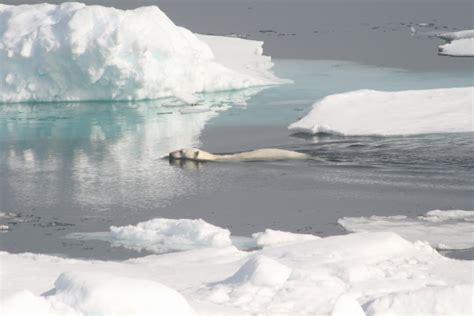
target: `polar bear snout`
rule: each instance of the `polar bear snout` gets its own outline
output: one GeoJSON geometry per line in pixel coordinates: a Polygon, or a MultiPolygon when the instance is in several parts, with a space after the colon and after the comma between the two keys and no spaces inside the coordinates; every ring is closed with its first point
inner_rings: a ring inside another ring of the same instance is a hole
{"type": "Polygon", "coordinates": [[[190,149],[182,149],[175,151],[174,151],[169,154],[169,158],[170,160],[183,159],[194,160],[198,160],[198,158],[200,151],[196,149],[192,148],[190,149]]]}

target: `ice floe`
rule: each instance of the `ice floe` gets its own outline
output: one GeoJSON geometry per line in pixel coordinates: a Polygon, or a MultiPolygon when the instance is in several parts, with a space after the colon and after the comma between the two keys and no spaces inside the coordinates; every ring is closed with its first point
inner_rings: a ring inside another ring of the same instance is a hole
{"type": "Polygon", "coordinates": [[[416,218],[410,218],[404,215],[392,216],[349,217],[344,217],[337,222],[347,230],[353,232],[366,232],[389,231],[396,233],[406,239],[413,241],[419,240],[429,242],[432,247],[439,249],[466,249],[474,247],[474,211],[454,210],[446,211],[438,210],[434,210],[416,218]]]}
{"type": "Polygon", "coordinates": [[[268,229],[262,232],[252,234],[252,237],[255,242],[256,246],[266,246],[286,244],[315,240],[319,238],[318,236],[307,234],[298,234],[276,230],[268,229]]]}
{"type": "Polygon", "coordinates": [[[457,88],[401,91],[394,92],[369,90],[360,90],[327,96],[314,104],[309,112],[302,118],[289,126],[289,130],[296,133],[329,133],[347,135],[399,135],[437,133],[468,132],[474,131],[474,112],[473,107],[474,87],[457,88]]]}
{"type": "MultiPolygon", "coordinates": [[[[116,315],[120,310],[132,314],[151,313],[216,314],[243,314],[356,315],[409,315],[423,313],[436,313],[472,315],[473,275],[474,262],[449,259],[442,256],[426,243],[408,241],[391,232],[354,233],[346,235],[321,238],[286,235],[282,232],[274,233],[267,231],[255,236],[280,236],[271,240],[292,240],[292,243],[275,243],[253,251],[240,251],[226,241],[227,247],[211,242],[204,248],[198,243],[194,244],[197,248],[179,252],[149,256],[119,262],[71,259],[35,254],[12,254],[0,252],[2,283],[0,294],[2,314],[15,315],[34,310],[36,315],[116,315]]],[[[201,221],[193,222],[178,220],[171,222],[157,220],[147,225],[164,223],[164,231],[176,232],[178,236],[192,236],[198,239],[212,231],[227,236],[227,231],[201,221]]],[[[134,235],[143,236],[136,226],[127,229],[134,235]]],[[[161,241],[154,236],[142,239],[146,245],[151,240],[161,241]]],[[[440,216],[435,211],[425,216],[440,216]]]]}
{"type": "Polygon", "coordinates": [[[117,245],[126,246],[130,248],[141,248],[160,253],[175,250],[183,250],[201,247],[224,247],[231,246],[230,231],[210,224],[200,219],[179,219],[179,220],[159,218],[132,225],[118,227],[112,226],[110,229],[110,236],[112,241],[117,245]]]}
{"type": "Polygon", "coordinates": [[[460,31],[440,34],[436,36],[449,42],[440,46],[439,47],[439,55],[445,55],[463,57],[474,57],[474,30],[464,30],[460,31]]]}
{"type": "Polygon", "coordinates": [[[80,3],[66,3],[58,5],[47,4],[25,5],[0,5],[0,102],[88,100],[113,100],[152,99],[169,96],[185,97],[187,103],[192,98],[192,93],[240,89],[254,86],[269,85],[283,82],[270,72],[272,65],[270,58],[262,55],[262,42],[233,38],[197,35],[184,28],[177,26],[156,6],[144,7],[131,10],[122,10],[94,5],[90,6],[80,3]]]}

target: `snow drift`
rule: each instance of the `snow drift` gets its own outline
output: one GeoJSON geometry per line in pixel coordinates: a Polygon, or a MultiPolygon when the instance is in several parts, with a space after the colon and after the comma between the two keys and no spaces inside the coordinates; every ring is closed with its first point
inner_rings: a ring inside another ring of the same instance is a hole
{"type": "Polygon", "coordinates": [[[236,89],[281,83],[269,70],[272,65],[270,58],[262,55],[262,42],[207,36],[198,36],[186,29],[177,26],[156,6],[144,7],[133,10],[121,10],[99,6],[89,6],[79,3],[65,3],[58,5],[45,4],[12,6],[0,4],[0,102],[44,101],[113,100],[149,99],[171,96],[189,95],[193,93],[236,89]]]}
{"type": "Polygon", "coordinates": [[[370,90],[361,90],[327,96],[314,104],[308,114],[289,126],[289,131],[314,134],[319,133],[329,133],[347,135],[399,135],[437,133],[470,132],[474,131],[474,102],[474,87],[467,87],[463,88],[456,88],[391,92],[370,90]]]}
{"type": "Polygon", "coordinates": [[[445,33],[436,36],[449,42],[445,44],[440,46],[439,47],[439,55],[445,55],[461,57],[474,57],[474,30],[464,30],[455,32],[445,33]]]}

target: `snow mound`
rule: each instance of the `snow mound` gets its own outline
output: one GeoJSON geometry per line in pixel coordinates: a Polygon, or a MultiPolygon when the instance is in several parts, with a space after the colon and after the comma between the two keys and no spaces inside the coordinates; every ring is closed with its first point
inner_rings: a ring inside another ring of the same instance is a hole
{"type": "Polygon", "coordinates": [[[38,296],[26,291],[19,292],[6,299],[2,311],[7,315],[100,315],[104,316],[125,315],[196,315],[184,298],[178,292],[159,283],[153,281],[122,277],[105,273],[83,272],[69,272],[61,274],[55,283],[55,288],[42,296],[38,296]]]}
{"type": "Polygon", "coordinates": [[[447,211],[436,210],[427,212],[424,216],[413,219],[403,215],[395,216],[346,217],[339,219],[338,223],[347,230],[353,232],[368,232],[391,231],[411,241],[417,241],[417,240],[429,242],[432,247],[439,249],[466,249],[474,247],[474,211],[467,211],[457,210],[447,211]]]}
{"type": "Polygon", "coordinates": [[[110,229],[111,238],[114,244],[135,249],[145,249],[159,253],[177,250],[186,250],[195,248],[210,247],[224,247],[231,246],[230,231],[213,225],[206,222],[201,219],[169,219],[159,218],[132,225],[117,227],[113,225],[110,229]]]}
{"type": "Polygon", "coordinates": [[[274,286],[283,284],[290,276],[292,271],[291,269],[272,259],[262,255],[258,255],[251,258],[232,276],[222,282],[222,283],[233,284],[244,284],[249,283],[256,286],[274,286]]]}
{"type": "Polygon", "coordinates": [[[474,57],[474,30],[465,30],[456,32],[444,33],[436,36],[449,42],[445,44],[440,46],[439,47],[439,55],[445,55],[461,57],[474,57]]]}
{"type": "Polygon", "coordinates": [[[252,234],[252,238],[253,238],[257,246],[263,247],[264,246],[269,246],[285,244],[297,243],[302,242],[319,239],[317,236],[308,234],[298,234],[276,230],[267,229],[263,232],[261,232],[252,234]]]}
{"type": "Polygon", "coordinates": [[[262,42],[197,35],[184,28],[176,26],[157,6],[144,7],[126,11],[96,5],[90,6],[80,3],[65,3],[58,5],[47,4],[25,5],[0,5],[0,102],[47,101],[114,100],[151,99],[169,96],[191,95],[197,92],[208,92],[239,89],[255,86],[276,84],[284,82],[269,72],[272,65],[270,58],[262,55],[262,42]]]}
{"type": "Polygon", "coordinates": [[[426,288],[406,293],[394,294],[377,299],[369,305],[366,311],[368,316],[385,315],[404,315],[408,316],[413,315],[474,315],[474,285],[470,284],[468,285],[462,285],[443,287],[426,288]]]}
{"type": "Polygon", "coordinates": [[[337,300],[331,313],[331,316],[349,316],[347,315],[356,316],[365,316],[365,314],[362,308],[359,304],[354,298],[349,295],[345,294],[343,294],[337,300]]]}
{"type": "Polygon", "coordinates": [[[437,133],[472,132],[474,128],[472,123],[474,119],[473,101],[474,95],[474,87],[459,88],[420,90],[391,92],[368,90],[361,90],[327,96],[314,104],[308,114],[288,127],[290,131],[295,132],[315,134],[320,133],[328,133],[348,135],[399,135],[437,133]]]}

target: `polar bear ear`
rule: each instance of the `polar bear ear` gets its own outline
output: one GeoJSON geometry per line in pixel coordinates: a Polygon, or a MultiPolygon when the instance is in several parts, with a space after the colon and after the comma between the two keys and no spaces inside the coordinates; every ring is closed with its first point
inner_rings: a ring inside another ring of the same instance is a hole
{"type": "Polygon", "coordinates": [[[199,155],[199,150],[196,150],[194,154],[194,159],[197,159],[199,155]]]}

